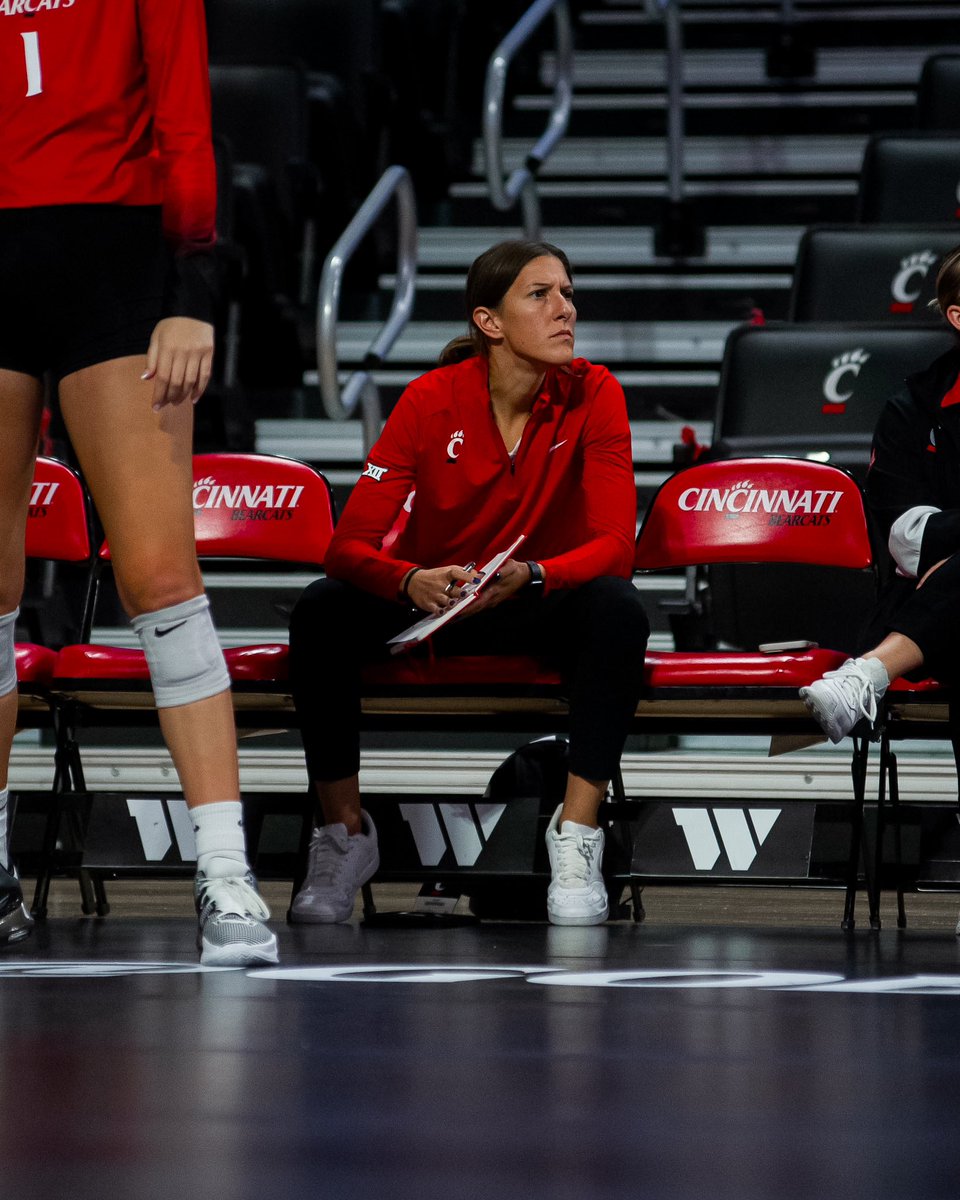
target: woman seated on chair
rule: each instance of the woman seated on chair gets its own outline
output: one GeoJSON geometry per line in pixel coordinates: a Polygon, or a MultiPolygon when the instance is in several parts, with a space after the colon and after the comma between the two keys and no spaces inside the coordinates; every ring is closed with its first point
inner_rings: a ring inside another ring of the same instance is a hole
{"type": "Polygon", "coordinates": [[[575,312],[570,266],[562,250],[543,242],[507,241],[488,249],[470,267],[465,294],[470,333],[444,348],[439,367],[411,383],[392,412],[337,526],[326,561],[327,577],[308,586],[293,612],[290,635],[291,682],[320,820],[310,845],[305,883],[290,908],[293,922],[337,922],[350,918],[358,890],[379,866],[376,830],[362,807],[358,780],[361,666],[390,656],[386,642],[423,615],[445,612],[482,564],[526,535],[516,558],[509,558],[464,612],[432,636],[436,655],[527,654],[549,658],[559,667],[568,687],[570,710],[570,767],[566,789],[546,833],[552,879],[548,894],[548,917],[556,924],[589,925],[605,920],[609,904],[600,870],[604,839],[597,811],[619,759],[640,692],[648,622],[631,580],[637,502],[624,392],[608,370],[574,357],[575,312]]]}
{"type": "MultiPolygon", "coordinates": [[[[801,691],[808,709],[835,744],[863,720],[874,723],[878,704],[891,680],[903,675],[931,676],[953,683],[960,677],[960,629],[956,617],[960,588],[960,424],[960,342],[923,371],[909,378],[904,389],[888,403],[877,425],[866,483],[866,499],[882,534],[887,537],[890,557],[886,579],[864,643],[871,648],[801,691]]],[[[947,323],[960,334],[960,250],[959,246],[945,257],[938,272],[936,302],[947,323]]]]}

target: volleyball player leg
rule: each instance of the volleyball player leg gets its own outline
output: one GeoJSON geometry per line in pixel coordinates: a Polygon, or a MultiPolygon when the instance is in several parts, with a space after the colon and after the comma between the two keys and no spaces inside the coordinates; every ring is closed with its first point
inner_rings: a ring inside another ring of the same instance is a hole
{"type": "Polygon", "coordinates": [[[65,377],[60,384],[61,406],[70,436],[106,532],[120,596],[148,658],[161,727],[191,813],[197,841],[197,893],[202,961],[216,966],[277,961],[276,937],[264,924],[270,913],[259,896],[247,862],[240,801],[235,726],[227,671],[208,609],[196,557],[192,505],[192,405],[171,405],[152,411],[153,383],[142,381],[146,358],[129,356],[82,368],[65,377]]]}
{"type": "Polygon", "coordinates": [[[0,369],[0,946],[20,941],[29,934],[33,924],[23,905],[22,891],[10,860],[11,806],[9,801],[8,778],[9,758],[17,723],[18,701],[14,641],[14,628],[24,581],[24,548],[25,525],[42,409],[42,389],[39,380],[23,373],[0,369]]]}

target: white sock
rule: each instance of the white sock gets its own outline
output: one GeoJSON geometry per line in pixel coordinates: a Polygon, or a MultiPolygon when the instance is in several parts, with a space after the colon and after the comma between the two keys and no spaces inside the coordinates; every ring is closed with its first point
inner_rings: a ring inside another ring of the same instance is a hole
{"type": "Polygon", "coordinates": [[[875,693],[878,699],[882,696],[889,685],[890,679],[887,671],[882,661],[878,658],[860,658],[855,661],[865,672],[873,683],[875,693]]]}
{"type": "Polygon", "coordinates": [[[586,826],[586,825],[568,820],[564,820],[560,826],[560,830],[561,834],[568,834],[575,835],[579,834],[584,837],[589,837],[594,836],[599,832],[598,828],[586,826]]]}
{"type": "Polygon", "coordinates": [[[249,868],[246,857],[245,838],[241,802],[237,800],[218,802],[196,806],[190,810],[197,850],[197,871],[209,878],[243,875],[249,868]]]}
{"type": "Polygon", "coordinates": [[[8,804],[9,790],[5,788],[0,791],[0,867],[5,867],[9,865],[8,837],[8,804]]]}

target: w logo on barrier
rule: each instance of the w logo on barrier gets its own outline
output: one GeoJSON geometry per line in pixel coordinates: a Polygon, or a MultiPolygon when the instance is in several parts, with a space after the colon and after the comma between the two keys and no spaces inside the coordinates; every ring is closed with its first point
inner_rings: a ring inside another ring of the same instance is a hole
{"type": "Polygon", "coordinates": [[[448,843],[458,867],[470,867],[474,865],[506,809],[506,804],[441,803],[433,805],[420,803],[401,803],[398,809],[410,828],[421,864],[430,867],[437,866],[448,850],[448,843]]]}
{"type": "Polygon", "coordinates": [[[695,869],[705,871],[713,870],[721,854],[721,841],[732,871],[745,871],[749,869],[780,815],[781,809],[693,808],[673,808],[674,819],[683,832],[695,869]]]}
{"type": "Polygon", "coordinates": [[[179,855],[183,863],[196,861],[196,848],[192,821],[185,800],[127,798],[128,815],[135,821],[145,860],[158,863],[164,860],[175,838],[179,855]]]}

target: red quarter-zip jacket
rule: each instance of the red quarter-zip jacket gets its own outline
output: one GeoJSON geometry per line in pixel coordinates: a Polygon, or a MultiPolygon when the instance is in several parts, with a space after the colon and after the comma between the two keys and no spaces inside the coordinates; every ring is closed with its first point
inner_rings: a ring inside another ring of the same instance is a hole
{"type": "Polygon", "coordinates": [[[607,369],[578,358],[568,368],[549,368],[512,462],[496,424],[490,406],[487,360],[476,357],[431,371],[410,384],[393,410],[339,521],[325,561],[327,574],[393,600],[410,568],[482,563],[506,547],[521,533],[527,536],[516,557],[542,562],[548,588],[572,588],[600,575],[631,576],[637,508],[630,435],[623,389],[607,369]],[[410,516],[387,548],[383,544],[406,503],[410,516]]]}

